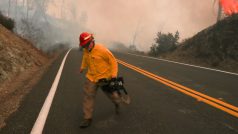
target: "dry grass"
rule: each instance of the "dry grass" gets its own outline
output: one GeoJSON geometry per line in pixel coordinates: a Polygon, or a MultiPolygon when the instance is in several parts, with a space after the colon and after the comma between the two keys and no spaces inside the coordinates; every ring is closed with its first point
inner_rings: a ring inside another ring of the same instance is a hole
{"type": "Polygon", "coordinates": [[[0,128],[5,125],[4,120],[9,117],[12,113],[18,109],[20,103],[26,94],[28,93],[41,77],[50,65],[57,55],[51,56],[50,58],[42,52],[37,49],[28,41],[16,35],[2,26],[0,24],[0,128]]]}

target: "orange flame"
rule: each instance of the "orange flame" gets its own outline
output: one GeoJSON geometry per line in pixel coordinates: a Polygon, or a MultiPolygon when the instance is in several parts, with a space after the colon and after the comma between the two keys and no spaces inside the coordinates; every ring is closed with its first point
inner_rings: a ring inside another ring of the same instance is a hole
{"type": "Polygon", "coordinates": [[[220,5],[222,6],[223,10],[226,15],[230,15],[238,13],[238,1],[236,0],[220,0],[220,5]]]}

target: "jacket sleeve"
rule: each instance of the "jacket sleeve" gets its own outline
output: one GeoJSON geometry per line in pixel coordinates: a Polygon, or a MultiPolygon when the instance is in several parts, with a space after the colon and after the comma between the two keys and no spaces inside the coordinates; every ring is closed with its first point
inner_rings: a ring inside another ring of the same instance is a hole
{"type": "Polygon", "coordinates": [[[84,51],[83,56],[81,66],[80,70],[81,69],[86,69],[88,65],[87,66],[87,61],[85,52],[84,51]]]}
{"type": "Polygon", "coordinates": [[[107,49],[108,60],[110,65],[111,65],[111,71],[112,75],[111,73],[112,77],[117,77],[118,71],[118,64],[116,60],[116,59],[111,52],[107,49]]]}

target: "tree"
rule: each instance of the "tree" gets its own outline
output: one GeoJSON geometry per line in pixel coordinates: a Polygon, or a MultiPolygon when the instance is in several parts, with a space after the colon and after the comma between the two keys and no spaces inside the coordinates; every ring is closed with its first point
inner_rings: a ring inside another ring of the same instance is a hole
{"type": "Polygon", "coordinates": [[[155,39],[155,43],[150,47],[150,51],[149,54],[153,56],[157,56],[164,53],[171,52],[176,49],[176,48],[178,44],[179,36],[179,32],[177,31],[174,35],[171,33],[165,34],[161,32],[159,32],[157,33],[157,37],[155,39]]]}
{"type": "Polygon", "coordinates": [[[8,29],[12,31],[13,31],[13,30],[15,26],[15,21],[14,20],[10,18],[5,16],[0,12],[0,24],[1,24],[8,29]]]}
{"type": "Polygon", "coordinates": [[[10,13],[11,5],[11,0],[9,0],[8,9],[8,17],[10,17],[10,13]]]}
{"type": "Polygon", "coordinates": [[[221,20],[222,15],[222,11],[221,2],[220,4],[219,0],[214,0],[213,2],[213,6],[215,6],[217,2],[218,6],[217,17],[217,23],[220,19],[221,20]]]}
{"type": "Polygon", "coordinates": [[[220,3],[218,3],[218,9],[217,22],[220,20],[221,20],[222,14],[222,8],[220,3]]]}
{"type": "Polygon", "coordinates": [[[152,47],[151,45],[149,55],[154,56],[158,56],[157,49],[157,45],[156,44],[152,44],[152,47]]]}

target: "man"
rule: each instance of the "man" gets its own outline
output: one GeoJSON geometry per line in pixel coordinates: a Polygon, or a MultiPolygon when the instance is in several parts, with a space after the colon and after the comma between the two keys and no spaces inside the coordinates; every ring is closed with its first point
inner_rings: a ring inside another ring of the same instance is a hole
{"type": "MultiPolygon", "coordinates": [[[[84,86],[84,92],[83,107],[84,119],[80,125],[81,128],[84,128],[89,127],[92,121],[92,116],[94,105],[95,98],[98,87],[100,87],[101,83],[100,81],[102,80],[106,80],[106,81],[117,77],[118,69],[117,61],[111,52],[101,44],[96,44],[93,35],[89,33],[85,32],[84,32],[79,36],[80,46],[84,48],[83,57],[81,66],[80,71],[82,74],[83,70],[88,69],[86,76],[87,79],[84,86]]],[[[115,105],[115,109],[117,114],[119,113],[119,105],[121,102],[121,100],[118,93],[116,92],[109,92],[105,90],[103,90],[106,95],[110,98],[115,105]]]]}

